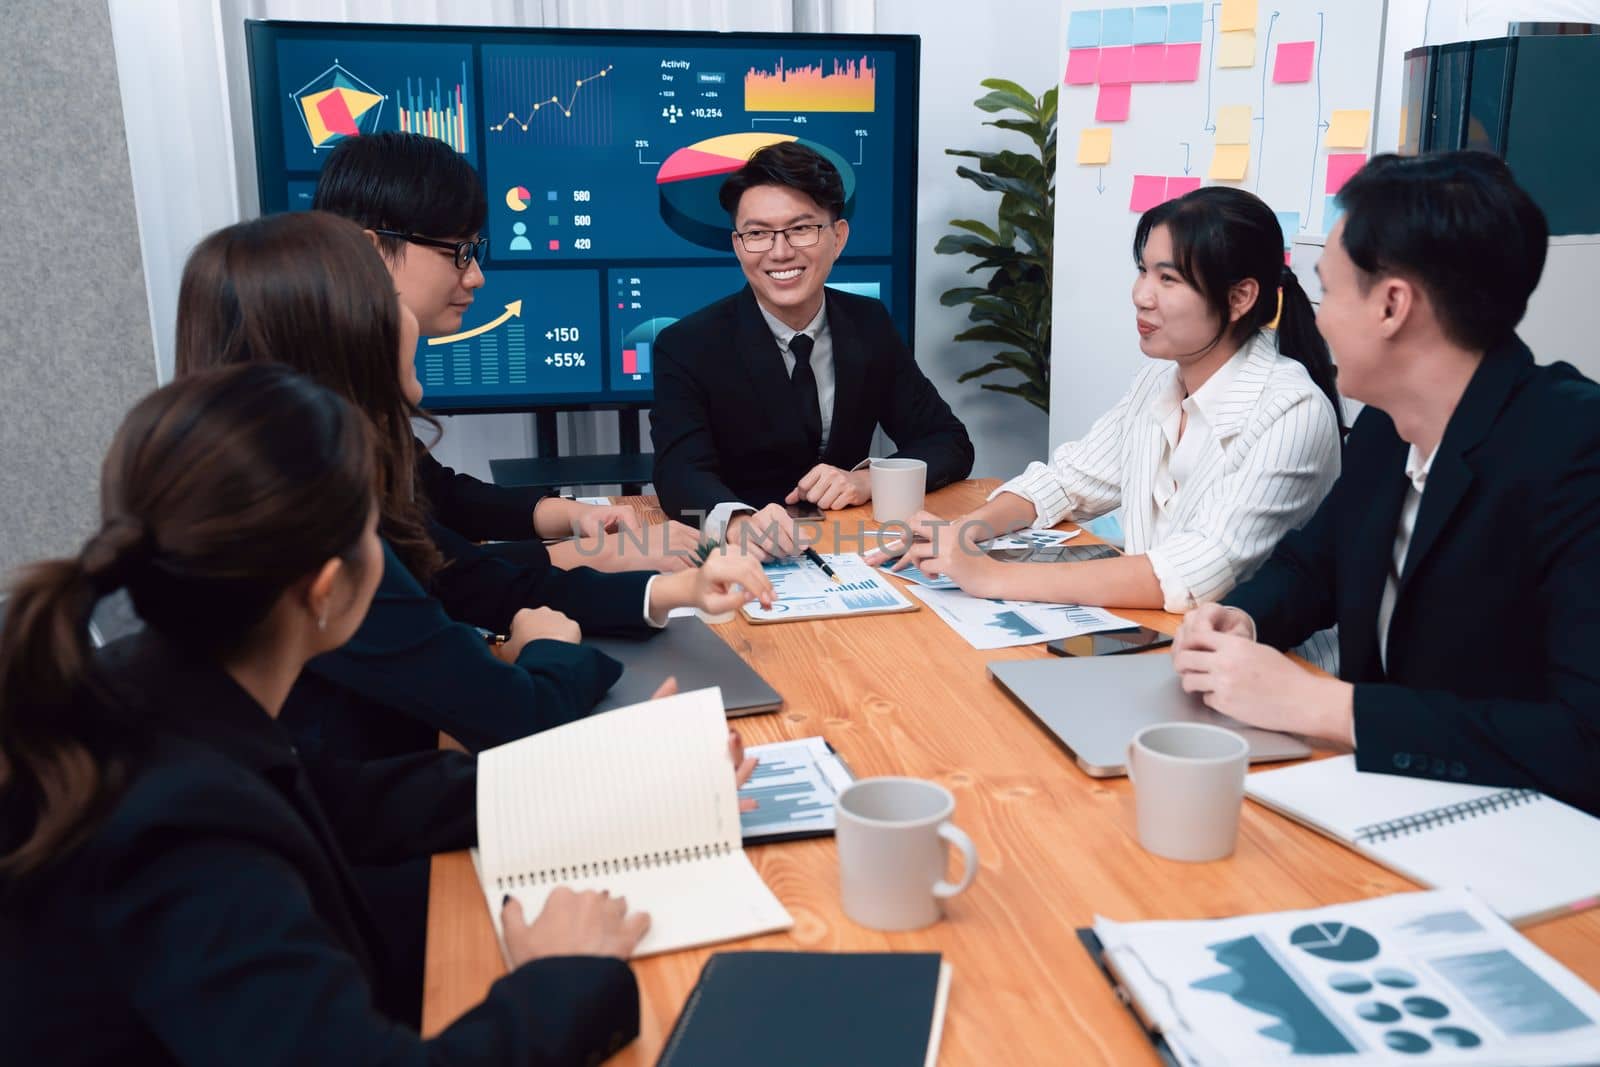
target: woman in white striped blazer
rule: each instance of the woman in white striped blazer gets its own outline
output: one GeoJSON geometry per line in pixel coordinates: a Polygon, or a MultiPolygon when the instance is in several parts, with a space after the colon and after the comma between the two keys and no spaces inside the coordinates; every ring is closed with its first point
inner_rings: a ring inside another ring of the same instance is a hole
{"type": "Polygon", "coordinates": [[[1230,187],[1207,187],[1147,211],[1136,226],[1134,302],[1140,349],[1151,359],[1116,405],[1096,421],[1085,437],[1059,446],[1048,464],[1038,462],[994,492],[984,506],[953,521],[922,513],[913,523],[917,539],[898,566],[916,563],[928,574],[948,574],[970,595],[1180,612],[1225,595],[1263,561],[1282,535],[1309,517],[1339,475],[1342,422],[1332,365],[1308,299],[1282,258],[1284,239],[1275,215],[1260,198],[1230,187]],[[1122,507],[1126,556],[1060,565],[994,562],[974,544],[996,532],[1096,517],[1122,507]],[[1269,329],[1281,287],[1282,305],[1277,330],[1269,329]]]}

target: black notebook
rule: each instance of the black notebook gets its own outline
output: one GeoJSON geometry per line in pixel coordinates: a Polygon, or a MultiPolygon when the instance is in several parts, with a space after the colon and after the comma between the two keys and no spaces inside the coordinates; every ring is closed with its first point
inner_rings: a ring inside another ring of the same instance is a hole
{"type": "Polygon", "coordinates": [[[692,1067],[747,1062],[769,1067],[854,1067],[931,1067],[936,1063],[951,970],[938,953],[862,953],[732,952],[715,954],[708,960],[661,1054],[656,1067],[692,1067]]]}

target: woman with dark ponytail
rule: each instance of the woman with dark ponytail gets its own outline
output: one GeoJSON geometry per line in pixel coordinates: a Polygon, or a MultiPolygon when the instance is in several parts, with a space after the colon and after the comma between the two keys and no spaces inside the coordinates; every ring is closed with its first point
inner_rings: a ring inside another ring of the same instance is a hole
{"type": "Polygon", "coordinates": [[[15,579],[0,630],[0,945],[0,1044],[9,1063],[268,1064],[385,1062],[556,1063],[596,1061],[637,1030],[637,992],[625,960],[648,920],[597,894],[553,896],[537,930],[514,909],[503,918],[513,971],[458,1023],[426,1043],[392,1009],[415,992],[396,988],[382,935],[356,885],[347,862],[395,863],[475,842],[475,760],[463,753],[432,752],[372,765],[327,762],[292,745],[275,720],[305,662],[346,642],[364,618],[382,571],[369,423],[336,395],[280,367],[257,365],[195,376],[155,392],[134,408],[115,437],[102,471],[102,526],[77,557],[34,564],[15,579]],[[95,653],[85,630],[97,598],[125,587],[147,628],[95,653]]]}
{"type": "Polygon", "coordinates": [[[1037,463],[993,493],[986,505],[952,523],[925,513],[914,526],[918,537],[899,566],[918,563],[924,572],[949,574],[967,592],[980,596],[1180,611],[1219,598],[1255,569],[1283,534],[1308,518],[1339,474],[1342,419],[1329,352],[1315,328],[1313,310],[1283,258],[1284,238],[1275,215],[1260,198],[1230,187],[1206,187],[1151,209],[1140,218],[1132,243],[1138,273],[1132,291],[1139,347],[1153,362],[1140,371],[1126,395],[1081,438],[1058,447],[1049,463],[1037,463]],[[1122,508],[1127,556],[1066,564],[1016,564],[993,561],[974,542],[991,533],[1095,517],[1122,508]]]}

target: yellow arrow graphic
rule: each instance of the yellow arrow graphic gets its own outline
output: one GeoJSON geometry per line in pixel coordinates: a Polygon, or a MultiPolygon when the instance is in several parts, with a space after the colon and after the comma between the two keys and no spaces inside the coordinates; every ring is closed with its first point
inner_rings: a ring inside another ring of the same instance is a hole
{"type": "Polygon", "coordinates": [[[435,346],[468,339],[495,329],[512,317],[520,317],[522,306],[521,299],[506,304],[504,313],[492,321],[468,330],[453,334],[427,339],[427,346],[435,346]]]}

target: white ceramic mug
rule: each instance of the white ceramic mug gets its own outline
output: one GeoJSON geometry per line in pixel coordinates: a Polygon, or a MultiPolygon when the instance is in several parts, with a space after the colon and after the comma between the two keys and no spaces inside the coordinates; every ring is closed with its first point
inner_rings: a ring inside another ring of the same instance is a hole
{"type": "Polygon", "coordinates": [[[923,508],[926,487],[927,463],[919,459],[896,458],[878,459],[870,459],[869,469],[874,519],[879,522],[907,521],[923,508]]]}
{"type": "Polygon", "coordinates": [[[858,780],[838,794],[836,831],[843,911],[860,925],[887,931],[918,929],[938,921],[943,915],[943,902],[970,887],[979,868],[975,846],[967,835],[948,821],[956,804],[950,791],[935,783],[906,777],[881,777],[858,780]],[[953,884],[942,880],[946,861],[946,841],[961,851],[965,866],[960,881],[953,884]]]}
{"type": "Polygon", "coordinates": [[[1236,732],[1212,724],[1181,722],[1148,726],[1138,732],[1129,744],[1127,765],[1129,778],[1134,783],[1139,843],[1148,851],[1164,858],[1190,862],[1214,861],[1231,855],[1236,844],[1249,752],[1248,742],[1236,732]]]}

